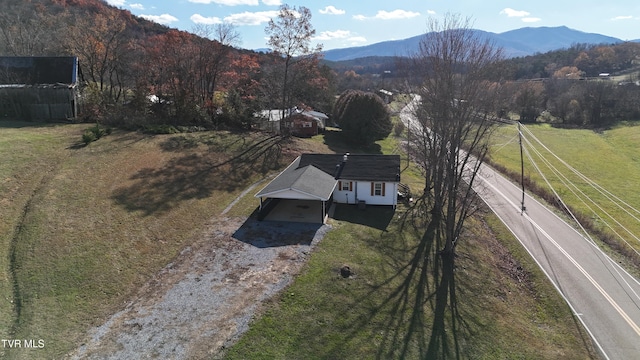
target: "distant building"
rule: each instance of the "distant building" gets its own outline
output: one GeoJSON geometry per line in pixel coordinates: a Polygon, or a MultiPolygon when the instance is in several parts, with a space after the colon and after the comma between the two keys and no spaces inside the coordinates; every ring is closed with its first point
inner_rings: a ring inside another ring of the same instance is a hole
{"type": "Polygon", "coordinates": [[[309,110],[304,110],[295,108],[285,111],[284,117],[282,117],[283,112],[277,109],[273,110],[264,110],[253,115],[259,119],[258,125],[261,130],[277,133],[287,132],[296,136],[311,136],[316,135],[327,127],[328,116],[320,112],[309,110]]]}
{"type": "Polygon", "coordinates": [[[394,96],[393,92],[384,89],[380,89],[378,92],[378,94],[382,99],[384,102],[388,104],[393,101],[394,96]]]}
{"type": "Polygon", "coordinates": [[[77,117],[77,85],[78,63],[77,57],[0,57],[0,118],[5,118],[30,121],[74,121],[77,117]]]}
{"type": "Polygon", "coordinates": [[[257,118],[257,125],[259,129],[265,131],[280,134],[282,115],[282,111],[277,109],[273,109],[271,110],[263,110],[254,114],[254,117],[257,118]]]}
{"type": "Polygon", "coordinates": [[[315,118],[304,113],[293,113],[282,121],[281,125],[284,128],[281,128],[281,132],[290,134],[295,136],[304,137],[309,137],[319,134],[319,123],[315,118]]]}

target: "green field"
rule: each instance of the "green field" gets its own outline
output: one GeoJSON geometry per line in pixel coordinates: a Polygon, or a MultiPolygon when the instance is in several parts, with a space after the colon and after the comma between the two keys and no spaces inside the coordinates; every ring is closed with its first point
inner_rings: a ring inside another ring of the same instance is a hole
{"type": "MultiPolygon", "coordinates": [[[[368,210],[364,212],[343,211],[339,208],[330,223],[334,228],[319,245],[303,272],[287,290],[267,303],[263,316],[255,321],[246,335],[224,355],[229,359],[403,358],[542,359],[555,358],[578,359],[595,358],[591,341],[545,277],[511,234],[496,217],[486,212],[470,220],[456,260],[456,271],[453,281],[456,294],[443,313],[438,308],[438,289],[441,284],[431,278],[425,281],[408,276],[417,259],[413,258],[425,228],[409,226],[404,220],[411,208],[401,205],[391,217],[382,210],[368,210]],[[347,265],[357,273],[353,278],[344,279],[338,274],[342,265],[347,265]],[[435,318],[443,317],[443,326],[436,326],[435,318]]],[[[415,190],[422,186],[417,169],[410,167],[403,171],[401,179],[415,190]]],[[[398,153],[397,143],[392,136],[378,143],[378,149],[385,153],[398,153]]]]}
{"type": "MultiPolygon", "coordinates": [[[[459,249],[454,280],[455,295],[442,313],[438,308],[438,283],[431,278],[425,283],[415,278],[410,282],[406,281],[421,232],[415,229],[401,229],[398,217],[394,217],[384,232],[375,226],[388,220],[383,213],[367,210],[367,214],[351,213],[330,223],[335,227],[320,244],[302,274],[281,296],[268,303],[263,316],[252,324],[250,330],[225,356],[229,359],[294,359],[393,358],[422,359],[426,358],[453,359],[582,359],[595,358],[587,335],[540,271],[496,218],[487,214],[485,220],[473,219],[459,249]],[[356,277],[345,279],[339,275],[339,268],[346,264],[355,271],[356,277]],[[444,326],[435,326],[437,317],[444,317],[444,326]],[[495,234],[490,228],[500,229],[495,234]]],[[[407,208],[399,208],[396,214],[404,212],[407,208]]]]}
{"type": "Polygon", "coordinates": [[[0,349],[7,357],[27,359],[59,357],[79,344],[81,338],[87,330],[104,322],[107,316],[119,310],[132,293],[199,236],[210,219],[217,215],[247,187],[273,169],[293,160],[285,151],[280,160],[259,154],[265,135],[222,132],[150,136],[139,133],[117,131],[85,147],[80,143],[82,131],[89,125],[32,125],[0,122],[0,220],[0,269],[2,276],[0,310],[0,336],[4,339],[44,339],[46,348],[35,351],[0,349]]]}
{"type": "MultiPolygon", "coordinates": [[[[14,359],[57,359],[80,344],[87,331],[104,322],[109,315],[121,309],[132,294],[200,235],[210,219],[220,214],[245,188],[290,162],[299,152],[351,150],[334,134],[280,144],[280,152],[258,151],[270,142],[265,135],[223,132],[150,136],[134,132],[117,131],[85,147],[80,143],[82,131],[89,125],[41,125],[0,122],[0,237],[0,267],[1,275],[0,336],[4,339],[43,339],[46,347],[31,351],[1,349],[3,357],[14,359]]],[[[227,355],[232,358],[288,358],[383,357],[406,354],[408,358],[417,358],[431,338],[441,341],[438,352],[453,354],[458,350],[463,358],[592,358],[590,342],[566,306],[514,240],[492,216],[474,219],[460,248],[455,279],[456,317],[447,317],[444,327],[433,327],[435,301],[430,300],[420,306],[414,304],[417,289],[434,290],[435,283],[422,282],[423,287],[401,281],[422,231],[408,227],[400,229],[401,207],[397,214],[344,213],[331,223],[335,228],[314,252],[303,273],[290,288],[268,303],[263,317],[257,317],[249,333],[227,355]],[[352,279],[340,279],[336,270],[344,264],[350,264],[358,275],[352,279]],[[378,215],[389,224],[386,231],[381,230],[378,215]],[[407,319],[419,320],[419,326],[407,327],[407,319]]],[[[248,216],[257,206],[252,196],[246,196],[227,215],[248,216]]],[[[395,139],[389,138],[370,150],[387,153],[397,151],[395,139]]],[[[418,172],[412,167],[403,172],[403,181],[419,189],[418,172]]]]}
{"type": "MultiPolygon", "coordinates": [[[[524,146],[525,152],[524,163],[525,175],[544,191],[551,193],[551,188],[546,184],[545,177],[561,199],[571,207],[582,222],[603,233],[598,240],[604,240],[617,251],[625,254],[638,265],[640,258],[640,191],[640,123],[622,123],[610,129],[598,131],[583,129],[558,129],[545,124],[526,126],[524,146]],[[561,162],[559,158],[584,176],[577,175],[561,162]],[[589,185],[592,181],[602,188],[599,190],[589,185]],[[535,136],[548,150],[534,140],[535,136]],[[526,156],[526,152],[530,153],[533,160],[526,156]]],[[[501,165],[519,176],[520,172],[520,156],[516,126],[503,126],[494,136],[495,145],[491,154],[492,161],[501,165]]]]}

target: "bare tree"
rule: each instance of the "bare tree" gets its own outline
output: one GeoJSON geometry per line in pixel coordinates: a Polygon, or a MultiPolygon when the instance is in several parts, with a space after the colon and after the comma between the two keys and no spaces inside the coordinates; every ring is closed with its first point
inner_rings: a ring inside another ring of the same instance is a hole
{"type": "Polygon", "coordinates": [[[0,54],[15,56],[38,56],[49,55],[56,52],[56,41],[51,40],[57,38],[55,23],[60,21],[62,16],[58,14],[57,18],[47,13],[40,8],[34,9],[34,5],[28,2],[6,6],[0,14],[0,54]]]}
{"type": "Polygon", "coordinates": [[[488,150],[488,137],[492,127],[499,84],[488,81],[490,75],[495,75],[496,64],[502,57],[501,50],[496,48],[487,40],[483,40],[470,27],[470,20],[449,14],[441,21],[430,19],[429,30],[421,42],[419,50],[413,58],[415,71],[414,75],[422,80],[418,93],[422,99],[415,110],[415,117],[420,124],[412,130],[412,141],[417,153],[417,159],[424,169],[425,187],[421,202],[430,216],[428,230],[434,237],[433,241],[442,254],[452,258],[465,221],[473,213],[475,196],[472,186],[482,162],[488,150]]]}
{"type": "Polygon", "coordinates": [[[318,54],[322,50],[322,45],[318,45],[314,48],[311,48],[311,40],[315,33],[311,21],[311,11],[307,8],[303,6],[292,8],[285,4],[280,7],[278,16],[275,20],[271,19],[265,31],[269,37],[268,44],[275,53],[282,57],[284,66],[281,85],[281,105],[284,118],[285,110],[291,107],[290,94],[290,86],[289,82],[291,65],[299,61],[303,61],[318,54]]]}
{"type": "Polygon", "coordinates": [[[239,46],[242,41],[241,36],[234,25],[230,23],[222,23],[214,26],[214,37],[213,39],[226,46],[235,47],[239,46]]]}
{"type": "Polygon", "coordinates": [[[231,61],[231,56],[232,48],[238,46],[241,41],[241,36],[233,24],[226,23],[211,25],[197,25],[193,28],[192,32],[201,38],[199,42],[198,65],[199,76],[201,80],[200,100],[205,106],[208,100],[212,100],[218,84],[219,77],[231,61]]]}
{"type": "Polygon", "coordinates": [[[68,52],[78,56],[82,68],[83,80],[88,82],[97,88],[107,102],[116,102],[120,100],[124,91],[124,78],[126,64],[129,60],[127,57],[131,49],[132,42],[126,31],[127,24],[117,11],[111,11],[106,13],[98,14],[91,18],[78,16],[74,25],[69,27],[65,44],[68,52]]]}

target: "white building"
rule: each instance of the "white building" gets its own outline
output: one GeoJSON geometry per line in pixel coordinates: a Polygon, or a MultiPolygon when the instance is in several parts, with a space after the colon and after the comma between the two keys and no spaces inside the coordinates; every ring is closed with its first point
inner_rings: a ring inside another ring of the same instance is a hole
{"type": "Polygon", "coordinates": [[[400,179],[400,155],[376,155],[360,154],[354,155],[346,154],[342,155],[334,154],[302,154],[280,174],[254,196],[260,199],[260,207],[261,211],[269,202],[288,201],[310,201],[317,214],[316,220],[325,221],[328,209],[332,202],[348,204],[396,206],[400,179]]]}

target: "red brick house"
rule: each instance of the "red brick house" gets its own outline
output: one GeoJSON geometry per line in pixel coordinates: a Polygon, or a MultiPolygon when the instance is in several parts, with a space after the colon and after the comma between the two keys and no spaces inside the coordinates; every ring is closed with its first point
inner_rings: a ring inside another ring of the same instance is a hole
{"type": "Polygon", "coordinates": [[[319,128],[317,119],[304,113],[294,113],[282,121],[281,130],[295,136],[306,137],[310,137],[319,134],[319,128]]]}

